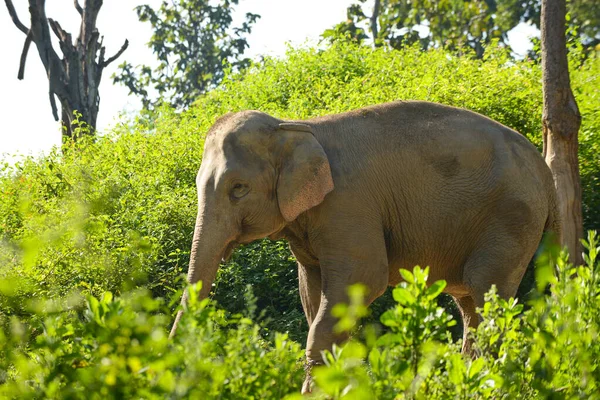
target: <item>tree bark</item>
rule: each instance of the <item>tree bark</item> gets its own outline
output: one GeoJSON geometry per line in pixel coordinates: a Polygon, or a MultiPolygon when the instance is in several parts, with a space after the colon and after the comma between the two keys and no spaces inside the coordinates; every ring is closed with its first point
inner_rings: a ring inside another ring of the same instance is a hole
{"type": "Polygon", "coordinates": [[[81,18],[79,38],[73,43],[71,34],[67,33],[58,22],[46,17],[44,0],[29,0],[29,9],[31,20],[30,28],[26,27],[19,19],[11,0],[5,0],[8,11],[16,27],[26,35],[23,51],[21,55],[18,78],[23,79],[27,54],[31,43],[35,44],[47,74],[49,85],[49,98],[54,119],[58,121],[59,117],[55,97],[59,99],[61,106],[61,120],[63,128],[63,137],[76,139],[73,123],[76,119],[75,110],[80,114],[79,120],[87,123],[90,129],[81,133],[93,134],[98,114],[100,97],[98,90],[104,68],[119,57],[128,46],[127,39],[115,56],[105,59],[105,49],[95,24],[104,0],[86,0],[83,7],[75,0],[74,5],[81,18]],[[58,56],[52,44],[50,29],[58,39],[62,57],[58,56]]]}
{"type": "Polygon", "coordinates": [[[582,264],[582,244],[583,232],[581,190],[578,156],[578,134],[581,123],[581,116],[570,85],[565,32],[566,28],[566,0],[542,0],[541,29],[543,86],[543,134],[544,146],[543,155],[552,172],[557,191],[562,227],[562,245],[568,247],[571,262],[577,265],[582,264]]]}

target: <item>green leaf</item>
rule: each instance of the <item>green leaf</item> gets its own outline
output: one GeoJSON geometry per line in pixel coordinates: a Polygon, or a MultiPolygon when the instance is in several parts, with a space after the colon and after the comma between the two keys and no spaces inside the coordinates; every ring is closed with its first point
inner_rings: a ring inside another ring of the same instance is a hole
{"type": "Polygon", "coordinates": [[[450,380],[453,384],[457,386],[462,384],[464,380],[466,373],[466,366],[462,357],[460,354],[451,354],[448,361],[449,365],[448,372],[448,376],[450,380]]]}
{"type": "Polygon", "coordinates": [[[348,384],[348,378],[344,372],[336,369],[324,367],[317,367],[313,368],[313,372],[314,380],[317,386],[325,393],[329,395],[335,395],[339,394],[344,387],[348,384]]]}
{"type": "Polygon", "coordinates": [[[477,358],[473,361],[471,363],[468,370],[468,378],[471,379],[481,371],[485,365],[485,359],[482,357],[478,357],[480,358],[477,358]]]}
{"type": "Polygon", "coordinates": [[[409,270],[403,269],[399,269],[400,274],[405,281],[409,283],[414,283],[414,276],[409,270]]]}
{"type": "Polygon", "coordinates": [[[378,348],[374,348],[369,352],[368,357],[369,364],[373,369],[378,370],[379,368],[379,363],[381,359],[381,353],[379,349],[378,348]]]}
{"type": "Polygon", "coordinates": [[[439,280],[435,282],[427,289],[426,294],[430,299],[434,299],[436,298],[442,293],[446,286],[446,281],[443,280],[439,280]]]}
{"type": "Polygon", "coordinates": [[[377,343],[376,341],[377,346],[386,347],[392,347],[402,342],[402,339],[400,335],[392,333],[386,333],[377,339],[377,343]]]}
{"type": "Polygon", "coordinates": [[[392,310],[388,310],[381,315],[380,319],[381,323],[389,327],[394,327],[399,326],[399,324],[397,320],[396,313],[392,310]]]}
{"type": "Polygon", "coordinates": [[[112,292],[106,292],[103,294],[102,301],[104,303],[111,303],[113,299],[113,295],[112,292]]]}
{"type": "Polygon", "coordinates": [[[351,340],[343,346],[340,359],[345,359],[352,358],[359,359],[363,359],[367,356],[367,351],[365,346],[359,342],[351,340]]]}
{"type": "Polygon", "coordinates": [[[393,289],[393,296],[394,300],[403,305],[409,305],[415,303],[416,299],[412,293],[407,289],[400,287],[396,287],[398,288],[393,289]]]}

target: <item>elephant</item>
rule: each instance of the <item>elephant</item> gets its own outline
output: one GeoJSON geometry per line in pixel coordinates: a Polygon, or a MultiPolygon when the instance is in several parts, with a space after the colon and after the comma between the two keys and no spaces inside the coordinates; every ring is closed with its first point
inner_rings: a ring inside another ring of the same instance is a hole
{"type": "MultiPolygon", "coordinates": [[[[545,231],[560,236],[560,222],[552,174],[538,150],[521,134],[480,114],[467,110],[424,101],[396,101],[346,112],[299,121],[285,121],[256,110],[228,113],[217,120],[207,133],[203,158],[197,175],[198,209],[187,279],[189,283],[203,282],[199,297],[208,296],[221,260],[227,259],[236,247],[261,238],[286,239],[297,261],[299,290],[309,329],[306,345],[307,369],[322,362],[322,352],[347,339],[347,335],[334,333],[335,318],[330,314],[334,304],[347,301],[347,286],[359,282],[367,286],[366,305],[402,281],[399,269],[412,269],[415,265],[430,266],[429,281],[446,280],[445,291],[455,299],[466,326],[475,327],[481,322],[475,308],[484,306],[484,294],[494,285],[502,298],[514,297],[528,264],[536,252],[545,231]]],[[[178,311],[171,333],[175,333],[182,311],[178,311]]],[[[309,372],[302,391],[311,391],[309,372]]],[[[462,351],[469,351],[469,342],[465,335],[462,351]]]]}

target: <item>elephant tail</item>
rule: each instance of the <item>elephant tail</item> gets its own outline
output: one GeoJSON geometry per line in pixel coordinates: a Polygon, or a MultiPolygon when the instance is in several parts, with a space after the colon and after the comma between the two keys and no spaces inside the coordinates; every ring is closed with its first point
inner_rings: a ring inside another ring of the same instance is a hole
{"type": "Polygon", "coordinates": [[[544,229],[544,232],[551,235],[551,242],[552,242],[558,245],[562,245],[562,227],[560,214],[558,204],[557,193],[555,188],[552,183],[551,187],[549,199],[549,210],[548,215],[544,229]]]}

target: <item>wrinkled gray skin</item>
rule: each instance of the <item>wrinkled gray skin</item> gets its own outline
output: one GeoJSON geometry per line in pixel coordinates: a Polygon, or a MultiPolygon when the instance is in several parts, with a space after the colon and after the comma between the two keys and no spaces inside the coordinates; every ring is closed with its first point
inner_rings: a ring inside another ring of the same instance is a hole
{"type": "MultiPolygon", "coordinates": [[[[199,207],[192,247],[188,281],[192,283],[202,280],[201,298],[208,295],[221,259],[226,259],[237,245],[265,237],[287,239],[297,260],[300,295],[309,326],[306,353],[308,366],[322,362],[321,352],[347,337],[332,333],[335,320],[330,311],[336,303],[346,301],[346,287],[361,281],[370,289],[366,302],[371,303],[390,286],[400,283],[399,268],[412,269],[414,265],[430,266],[429,283],[442,279],[447,281],[446,291],[456,299],[467,326],[475,327],[480,322],[474,308],[483,306],[485,294],[494,283],[500,296],[507,298],[515,295],[527,265],[537,248],[545,229],[560,235],[552,176],[540,154],[527,139],[511,129],[473,112],[428,102],[393,102],[345,113],[296,122],[285,122],[258,111],[247,111],[225,115],[216,122],[207,135],[203,160],[197,178],[199,207]]],[[[309,374],[302,391],[310,391],[309,374]]],[[[465,339],[463,350],[469,352],[469,342],[465,339]]],[[[180,312],[171,333],[175,332],[180,312]]]]}

